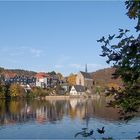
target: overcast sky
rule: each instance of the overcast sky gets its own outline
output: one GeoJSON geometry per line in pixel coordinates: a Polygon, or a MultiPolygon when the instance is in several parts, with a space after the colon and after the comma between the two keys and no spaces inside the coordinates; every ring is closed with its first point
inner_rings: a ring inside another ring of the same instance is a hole
{"type": "Polygon", "coordinates": [[[105,63],[106,59],[99,56],[101,52],[100,44],[95,41],[103,36],[108,36],[108,34],[113,34],[118,32],[118,28],[125,28],[129,29],[133,31],[135,24],[134,20],[131,20],[125,15],[126,11],[125,7],[124,2],[118,1],[101,1],[97,2],[93,1],[81,1],[83,2],[77,1],[78,2],[70,1],[47,1],[37,2],[33,1],[27,2],[28,1],[21,2],[17,1],[13,2],[4,2],[0,1],[0,66],[7,68],[15,68],[31,70],[39,72],[40,71],[46,71],[44,72],[53,71],[60,72],[66,75],[77,72],[85,69],[85,64],[88,64],[88,70],[89,72],[104,68],[109,66],[105,63]]]}

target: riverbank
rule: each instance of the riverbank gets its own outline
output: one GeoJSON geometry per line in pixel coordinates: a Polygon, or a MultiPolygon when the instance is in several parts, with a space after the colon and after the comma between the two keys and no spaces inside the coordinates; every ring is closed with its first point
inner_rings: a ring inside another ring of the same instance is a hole
{"type": "Polygon", "coordinates": [[[18,96],[13,97],[9,98],[11,97],[7,98],[0,98],[1,99],[7,99],[5,100],[9,99],[7,100],[14,99],[40,99],[51,100],[49,99],[54,100],[68,100],[73,98],[82,99],[93,99],[97,100],[103,97],[104,98],[109,99],[107,100],[112,100],[113,98],[113,96],[109,96],[105,97],[107,96],[100,94],[93,94],[89,96],[77,95],[73,96],[68,94],[66,95],[54,95],[40,96],[36,97],[34,96],[30,96],[16,97],[18,96]]]}
{"type": "Polygon", "coordinates": [[[64,95],[60,95],[62,96],[58,95],[48,96],[42,97],[46,100],[51,100],[49,99],[54,100],[68,100],[74,98],[87,99],[89,98],[94,99],[96,100],[97,98],[97,100],[103,97],[109,100],[112,100],[114,98],[112,97],[106,97],[102,95],[95,94],[91,96],[76,96],[64,95]]]}
{"type": "Polygon", "coordinates": [[[54,100],[68,100],[74,98],[84,99],[88,97],[82,96],[75,96],[65,95],[67,96],[63,95],[63,96],[56,95],[52,96],[45,96],[45,100],[51,100],[49,99],[54,100]]]}
{"type": "Polygon", "coordinates": [[[45,100],[51,100],[49,99],[53,100],[51,99],[56,100],[66,100],[70,98],[70,96],[63,96],[65,95],[61,96],[56,95],[52,96],[45,96],[45,100]]]}

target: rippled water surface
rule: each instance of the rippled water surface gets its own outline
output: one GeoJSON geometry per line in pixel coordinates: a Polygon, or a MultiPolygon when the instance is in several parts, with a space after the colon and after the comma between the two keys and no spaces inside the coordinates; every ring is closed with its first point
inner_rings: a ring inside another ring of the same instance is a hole
{"type": "MultiPolygon", "coordinates": [[[[87,132],[94,130],[94,134],[86,138],[106,138],[111,137],[117,139],[123,138],[127,139],[131,139],[136,137],[136,136],[140,135],[140,120],[139,115],[130,121],[128,122],[122,121],[118,118],[120,117],[117,109],[110,108],[106,107],[108,101],[104,98],[92,99],[82,99],[72,98],[64,100],[59,99],[39,100],[36,99],[32,100],[16,100],[10,101],[0,100],[0,138],[3,139],[8,138],[17,139],[21,139],[27,138],[31,139],[51,138],[56,139],[54,138],[65,139],[75,139],[75,137],[76,133],[81,132],[83,128],[87,128],[87,132]],[[99,134],[96,130],[105,126],[105,134],[99,134]]],[[[83,138],[82,134],[77,134],[76,138],[83,138]]]]}

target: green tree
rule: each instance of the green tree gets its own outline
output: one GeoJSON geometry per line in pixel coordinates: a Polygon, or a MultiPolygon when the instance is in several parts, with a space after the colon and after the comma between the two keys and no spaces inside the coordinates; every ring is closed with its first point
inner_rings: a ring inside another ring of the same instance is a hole
{"type": "Polygon", "coordinates": [[[22,97],[21,88],[18,84],[11,84],[10,89],[10,96],[13,97],[22,97]]]}
{"type": "Polygon", "coordinates": [[[10,98],[10,84],[4,84],[3,87],[5,95],[5,98],[10,98]]]}
{"type": "Polygon", "coordinates": [[[137,20],[137,24],[135,28],[137,30],[135,31],[140,31],[140,1],[138,0],[130,0],[125,2],[126,8],[128,10],[126,14],[128,15],[130,19],[136,19],[137,20]]]}
{"type": "Polygon", "coordinates": [[[5,92],[4,87],[0,82],[0,98],[5,98],[5,92]]]}
{"type": "Polygon", "coordinates": [[[114,78],[122,77],[120,78],[124,81],[124,86],[123,90],[117,91],[118,90],[113,90],[112,94],[116,93],[115,99],[115,104],[119,105],[123,109],[123,113],[137,111],[140,106],[140,33],[139,35],[140,27],[140,1],[136,1],[132,0],[130,1],[126,1],[125,3],[127,11],[127,15],[128,15],[130,19],[134,19],[137,20],[137,24],[135,28],[138,35],[137,37],[133,36],[134,35],[128,36],[128,34],[129,30],[125,29],[119,29],[119,34],[117,35],[110,35],[106,38],[104,36],[100,39],[96,41],[102,43],[102,52],[101,56],[103,57],[107,57],[107,63],[112,63],[116,70],[114,74],[114,78]],[[117,40],[118,42],[117,44],[113,44],[113,39],[117,40]]]}
{"type": "Polygon", "coordinates": [[[52,76],[56,75],[56,72],[54,71],[50,72],[47,73],[50,74],[52,76]]]}

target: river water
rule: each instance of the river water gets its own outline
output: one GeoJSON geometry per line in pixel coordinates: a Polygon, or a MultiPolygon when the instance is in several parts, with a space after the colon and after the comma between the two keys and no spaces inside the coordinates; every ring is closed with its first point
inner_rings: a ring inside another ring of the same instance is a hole
{"type": "Polygon", "coordinates": [[[0,100],[0,139],[74,139],[78,138],[83,139],[97,139],[106,138],[110,137],[114,139],[133,139],[139,135],[140,135],[140,117],[138,116],[127,122],[119,119],[120,117],[119,110],[112,108],[106,106],[108,101],[106,98],[86,99],[71,98],[64,100],[60,99],[38,100],[40,99],[24,100],[26,99],[18,100],[14,100],[10,101],[0,100]],[[79,132],[83,131],[82,128],[87,128],[86,133],[88,133],[93,129],[93,135],[85,137],[79,132]],[[101,134],[97,132],[98,127],[100,130],[103,126],[105,129],[105,133],[101,134]]]}

